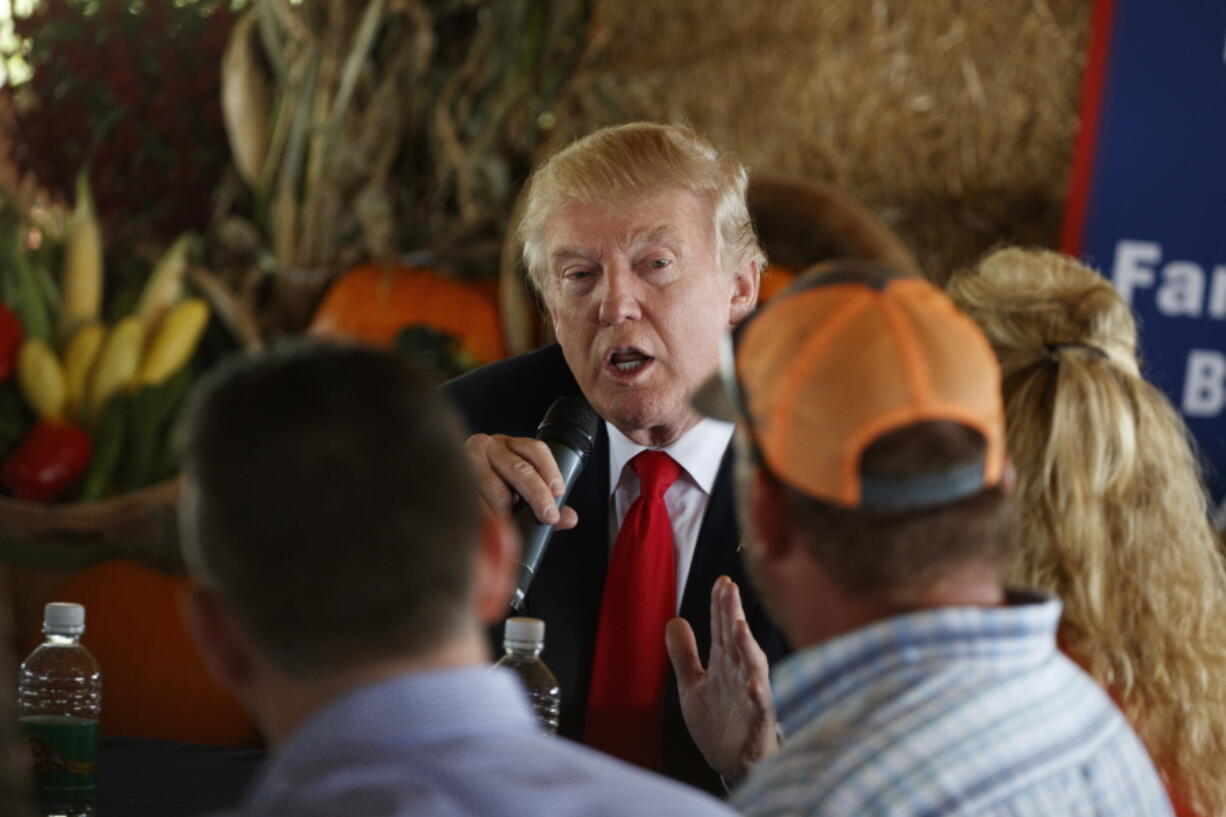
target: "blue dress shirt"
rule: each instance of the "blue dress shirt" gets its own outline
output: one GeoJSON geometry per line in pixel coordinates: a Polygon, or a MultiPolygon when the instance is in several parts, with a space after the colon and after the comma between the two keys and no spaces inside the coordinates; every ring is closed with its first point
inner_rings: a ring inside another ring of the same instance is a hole
{"type": "Polygon", "coordinates": [[[349,692],[312,717],[267,762],[234,817],[408,817],[477,817],[600,817],[604,815],[683,815],[732,817],[727,807],[707,795],[540,731],[517,679],[507,670],[473,667],[411,674],[349,692]]]}

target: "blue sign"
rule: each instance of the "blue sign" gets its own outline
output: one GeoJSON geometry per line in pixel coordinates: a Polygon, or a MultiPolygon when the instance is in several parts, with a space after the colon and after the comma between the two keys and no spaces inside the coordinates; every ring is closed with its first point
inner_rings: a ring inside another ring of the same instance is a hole
{"type": "Polygon", "coordinates": [[[1221,0],[1099,0],[1096,4],[1082,108],[1082,123],[1065,222],[1064,251],[1081,257],[1108,277],[1139,318],[1145,375],[1163,389],[1183,415],[1200,447],[1219,527],[1226,528],[1226,3],[1221,0]]]}

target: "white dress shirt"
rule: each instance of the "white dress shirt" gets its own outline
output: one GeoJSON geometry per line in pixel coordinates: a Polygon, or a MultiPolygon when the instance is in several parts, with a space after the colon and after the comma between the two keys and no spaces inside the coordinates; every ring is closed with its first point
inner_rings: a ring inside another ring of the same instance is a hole
{"type": "MultiPolygon", "coordinates": [[[[678,612],[681,605],[701,526],[721,463],[734,431],[733,424],[705,418],[674,442],[660,449],[671,456],[681,467],[681,474],[665,494],[664,499],[673,528],[677,579],[676,601],[678,612]]],[[[623,519],[640,490],[638,475],[627,465],[633,457],[648,447],[633,442],[612,425],[606,422],[609,444],[610,525],[609,548],[611,554],[623,519]]]]}

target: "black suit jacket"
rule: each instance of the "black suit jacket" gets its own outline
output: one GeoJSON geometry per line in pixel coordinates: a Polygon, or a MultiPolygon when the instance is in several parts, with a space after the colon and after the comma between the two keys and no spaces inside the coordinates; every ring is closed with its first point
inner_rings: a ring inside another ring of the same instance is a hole
{"type": "MultiPolygon", "coordinates": [[[[577,741],[582,738],[589,683],[609,551],[609,458],[607,434],[602,422],[590,460],[572,488],[567,502],[578,513],[579,525],[554,535],[527,595],[522,614],[546,621],[546,643],[543,658],[557,677],[563,694],[560,733],[577,741]]],[[[483,367],[443,385],[466,418],[472,432],[534,437],[540,420],[557,396],[582,394],[557,345],[483,367]]],[[[773,663],[788,652],[784,640],[768,620],[744,574],[738,549],[739,533],[734,511],[730,448],[724,455],[701,528],[681,605],[681,615],[691,623],[704,664],[710,647],[709,591],[718,577],[726,574],[739,584],[750,629],[773,663]]],[[[720,782],[695,747],[682,720],[675,680],[670,678],[664,718],[664,758],[668,775],[722,795],[720,782]]]]}

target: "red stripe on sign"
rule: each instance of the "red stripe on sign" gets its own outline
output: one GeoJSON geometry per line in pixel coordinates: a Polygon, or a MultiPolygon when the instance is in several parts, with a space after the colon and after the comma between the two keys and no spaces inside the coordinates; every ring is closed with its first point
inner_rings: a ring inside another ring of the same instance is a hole
{"type": "Polygon", "coordinates": [[[1115,0],[1096,0],[1092,13],[1088,60],[1084,76],[1080,109],[1080,127],[1074,154],[1062,233],[1061,251],[1073,256],[1080,255],[1083,243],[1089,193],[1093,174],[1099,124],[1109,55],[1115,0]]]}

